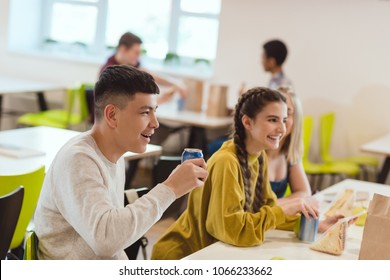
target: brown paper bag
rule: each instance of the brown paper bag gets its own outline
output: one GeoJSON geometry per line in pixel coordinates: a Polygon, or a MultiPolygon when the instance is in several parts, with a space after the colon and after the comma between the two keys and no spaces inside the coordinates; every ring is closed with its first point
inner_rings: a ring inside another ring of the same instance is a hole
{"type": "Polygon", "coordinates": [[[223,85],[211,85],[210,87],[208,101],[207,111],[207,115],[213,117],[224,117],[228,115],[227,101],[228,87],[223,85]]]}
{"type": "Polygon", "coordinates": [[[390,197],[385,196],[378,194],[374,194],[373,200],[371,201],[369,206],[368,213],[365,225],[363,235],[359,257],[360,260],[390,260],[390,197]]]}
{"type": "Polygon", "coordinates": [[[199,80],[190,80],[190,79],[185,81],[185,82],[187,89],[187,95],[185,99],[185,104],[184,106],[185,110],[191,111],[195,111],[200,112],[202,109],[203,86],[203,82],[199,80]]]}

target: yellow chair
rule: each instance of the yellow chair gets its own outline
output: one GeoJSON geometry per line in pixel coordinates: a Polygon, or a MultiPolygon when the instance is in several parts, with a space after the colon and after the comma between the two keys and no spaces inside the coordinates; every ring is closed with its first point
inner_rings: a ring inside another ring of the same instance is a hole
{"type": "Polygon", "coordinates": [[[289,184],[287,184],[287,187],[283,197],[287,197],[291,195],[292,191],[291,193],[291,188],[289,184]]]}
{"type": "Polygon", "coordinates": [[[27,227],[31,220],[33,216],[38,200],[42,186],[45,174],[45,167],[43,166],[38,169],[32,172],[24,174],[14,175],[10,175],[0,176],[0,196],[11,192],[17,188],[17,186],[24,186],[24,197],[22,206],[20,214],[16,228],[11,243],[10,248],[14,249],[20,246],[24,239],[27,227]]]}
{"type": "MultiPolygon", "coordinates": [[[[309,116],[304,116],[303,121],[303,142],[304,146],[302,162],[306,174],[316,176],[314,177],[319,177],[318,185],[321,185],[323,177],[323,175],[328,175],[332,176],[334,182],[337,176],[343,178],[347,175],[350,176],[357,176],[360,171],[359,167],[356,165],[345,165],[337,163],[314,163],[309,160],[309,155],[312,133],[314,121],[313,117],[309,116]]],[[[311,191],[315,192],[317,190],[317,186],[315,186],[314,182],[312,187],[315,188],[311,191]]]]}
{"type": "Polygon", "coordinates": [[[67,98],[66,105],[64,109],[56,109],[44,111],[36,113],[29,113],[25,114],[18,118],[18,123],[23,125],[32,126],[47,126],[59,128],[69,128],[72,126],[82,123],[88,119],[88,109],[86,97],[85,92],[88,85],[82,84],[81,86],[67,90],[67,98]],[[77,100],[79,104],[79,111],[76,110],[77,100]]]}
{"type": "MultiPolygon", "coordinates": [[[[331,154],[330,150],[331,146],[331,142],[333,130],[335,119],[335,113],[327,113],[320,116],[320,144],[321,160],[326,163],[336,163],[342,165],[358,165],[363,169],[361,170],[367,171],[365,167],[370,166],[376,170],[379,164],[378,159],[374,157],[366,156],[356,156],[345,158],[334,158],[331,154]]],[[[365,172],[366,175],[368,174],[365,172]]]]}
{"type": "Polygon", "coordinates": [[[38,239],[34,231],[29,231],[27,236],[24,251],[24,260],[38,260],[38,239]]]}

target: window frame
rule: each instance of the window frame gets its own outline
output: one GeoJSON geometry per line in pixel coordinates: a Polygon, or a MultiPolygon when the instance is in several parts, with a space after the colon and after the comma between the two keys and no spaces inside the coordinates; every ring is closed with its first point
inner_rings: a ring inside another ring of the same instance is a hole
{"type": "MultiPolygon", "coordinates": [[[[40,40],[43,46],[49,44],[45,41],[50,38],[50,28],[52,20],[53,6],[57,3],[64,3],[77,5],[92,6],[97,8],[96,31],[93,43],[87,46],[86,49],[89,55],[101,55],[110,53],[113,50],[106,46],[105,40],[106,32],[109,0],[96,0],[96,2],[88,2],[76,0],[43,0],[42,4],[43,14],[41,25],[41,36],[40,40]]],[[[181,0],[172,0],[171,11],[171,16],[169,26],[167,42],[168,42],[168,52],[177,54],[178,45],[179,23],[182,17],[189,17],[206,18],[219,20],[219,14],[199,13],[188,12],[181,10],[181,0]]],[[[193,62],[197,57],[180,56],[180,65],[187,65],[193,62]]],[[[153,62],[161,62],[164,60],[146,56],[146,60],[153,62]]],[[[60,45],[65,45],[68,43],[63,43],[59,42],[60,45]]],[[[214,63],[215,58],[209,62],[214,63]]]]}

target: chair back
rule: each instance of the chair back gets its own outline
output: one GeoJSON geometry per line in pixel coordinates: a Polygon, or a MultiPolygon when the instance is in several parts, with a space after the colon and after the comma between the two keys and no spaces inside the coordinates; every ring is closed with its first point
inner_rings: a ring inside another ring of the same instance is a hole
{"type": "Polygon", "coordinates": [[[321,115],[320,120],[320,153],[322,161],[327,162],[328,162],[332,161],[332,157],[330,151],[331,146],[331,142],[333,130],[335,115],[334,113],[329,113],[321,115]]]}
{"type": "Polygon", "coordinates": [[[88,86],[87,84],[82,84],[76,87],[67,89],[67,94],[66,109],[65,107],[66,113],[66,128],[76,121],[70,119],[76,115],[77,117],[76,123],[80,123],[88,119],[89,115],[89,111],[87,101],[86,94],[86,90],[88,86]],[[78,102],[78,113],[76,107],[78,102]]]}
{"type": "Polygon", "coordinates": [[[314,121],[312,116],[304,116],[303,119],[302,129],[303,131],[303,153],[302,160],[303,162],[308,161],[309,161],[309,155],[311,142],[313,126],[314,121]]]}
{"type": "Polygon", "coordinates": [[[6,258],[8,250],[9,250],[19,217],[22,206],[24,194],[24,187],[18,187],[11,192],[0,197],[0,252],[0,259],[3,260],[6,258]]]}
{"type": "Polygon", "coordinates": [[[12,192],[17,188],[14,186],[24,186],[24,199],[23,201],[19,219],[12,240],[10,248],[14,249],[19,246],[23,242],[28,224],[29,224],[33,216],[38,200],[42,186],[45,174],[45,167],[43,166],[32,172],[23,174],[13,175],[4,175],[0,176],[0,196],[12,192]]]}
{"type": "Polygon", "coordinates": [[[25,245],[24,252],[24,260],[38,260],[38,239],[35,232],[34,231],[30,231],[28,234],[25,245]]]}

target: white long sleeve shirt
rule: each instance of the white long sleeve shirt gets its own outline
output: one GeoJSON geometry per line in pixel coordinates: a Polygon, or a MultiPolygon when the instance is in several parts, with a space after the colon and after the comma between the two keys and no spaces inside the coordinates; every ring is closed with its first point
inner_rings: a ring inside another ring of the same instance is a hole
{"type": "Polygon", "coordinates": [[[35,230],[39,240],[38,255],[40,259],[127,259],[124,249],[140,238],[162,215],[167,208],[176,198],[172,190],[160,183],[148,193],[134,202],[124,207],[124,194],[125,172],[124,158],[120,158],[117,163],[110,162],[100,151],[90,132],[85,132],[71,140],[60,149],[46,175],[34,218],[35,230]]]}

